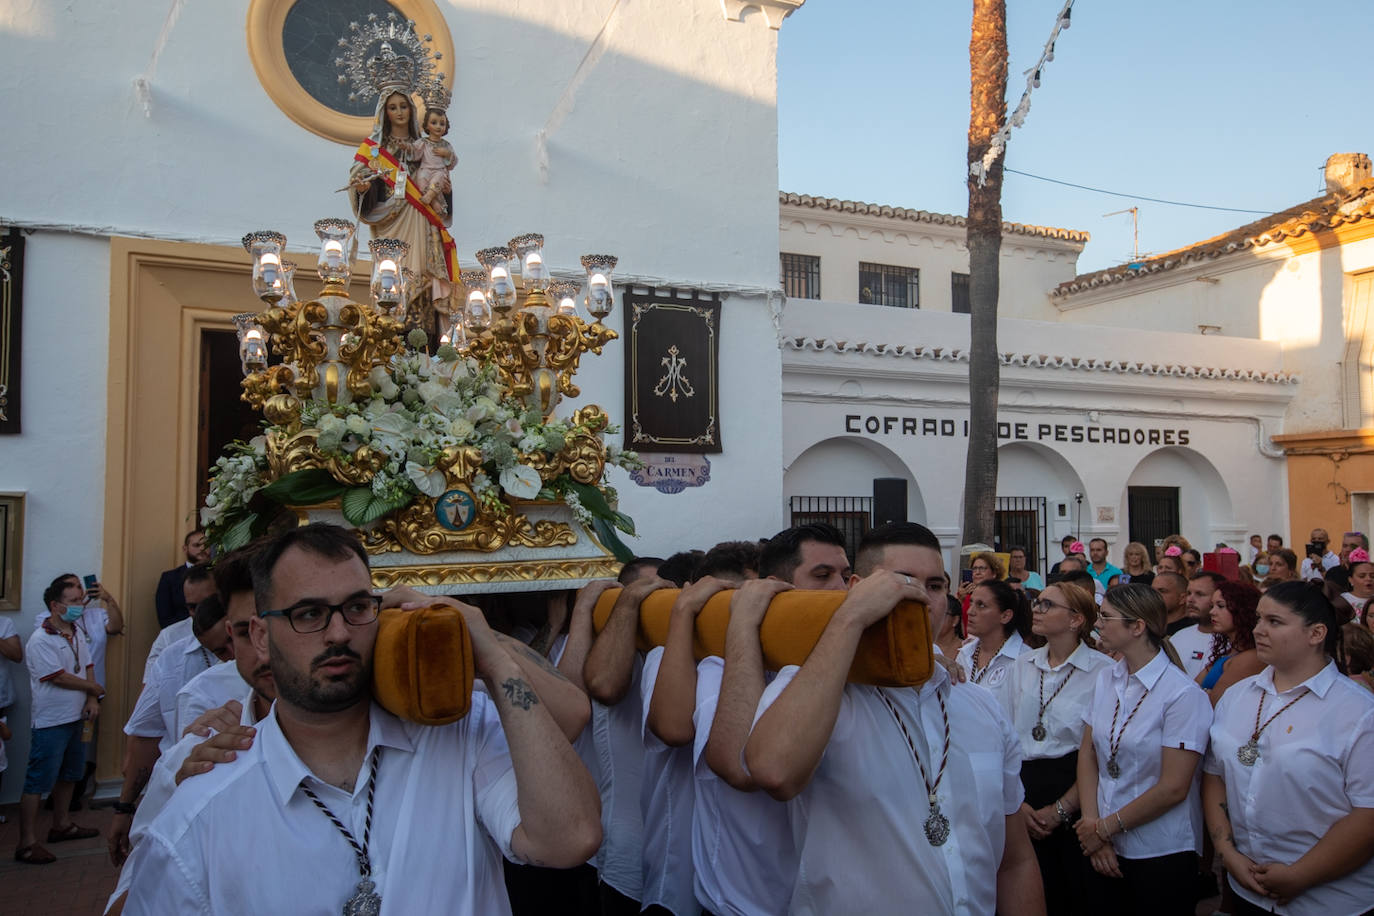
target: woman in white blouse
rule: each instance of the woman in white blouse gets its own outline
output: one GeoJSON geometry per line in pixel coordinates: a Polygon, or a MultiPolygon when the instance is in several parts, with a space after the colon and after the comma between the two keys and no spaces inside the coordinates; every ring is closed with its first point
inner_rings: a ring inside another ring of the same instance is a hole
{"type": "Polygon", "coordinates": [[[973,589],[967,611],[968,633],[972,637],[959,651],[956,659],[969,681],[985,686],[1001,699],[1013,664],[1020,655],[1029,650],[1022,636],[1030,632],[1029,606],[1024,594],[1002,580],[985,580],[973,589]]]}
{"type": "Polygon", "coordinates": [[[1085,914],[1097,910],[1085,893],[1086,866],[1071,825],[1080,808],[1077,786],[1077,757],[1098,671],[1113,660],[1093,648],[1091,634],[1098,616],[1093,592],[1076,583],[1062,582],[1048,586],[1032,604],[1032,633],[1047,640],[1045,645],[1019,656],[1013,667],[1004,697],[1009,715],[1020,740],[1023,757],[1021,777],[1026,799],[1021,808],[1036,852],[1045,891],[1047,912],[1055,914],[1085,914]]]}
{"type": "Polygon", "coordinates": [[[1272,586],[1261,601],[1255,639],[1264,670],[1230,688],[1217,705],[1203,780],[1203,801],[1207,826],[1236,896],[1233,914],[1282,913],[1297,916],[1353,916],[1374,908],[1374,705],[1374,695],[1337,670],[1341,625],[1335,609],[1317,585],[1292,582],[1272,586]]]}
{"type": "Polygon", "coordinates": [[[1201,849],[1202,821],[1198,795],[1198,767],[1205,749],[1213,712],[1206,693],[1186,675],[1165,634],[1167,615],[1162,598],[1148,586],[1133,583],[1108,589],[1098,617],[1100,645],[1119,654],[1120,660],[1099,671],[1078,760],[1078,785],[1083,814],[1075,830],[1083,852],[1091,861],[1088,897],[1097,908],[1109,907],[1113,912],[1157,916],[1193,913],[1197,856],[1201,849]]]}

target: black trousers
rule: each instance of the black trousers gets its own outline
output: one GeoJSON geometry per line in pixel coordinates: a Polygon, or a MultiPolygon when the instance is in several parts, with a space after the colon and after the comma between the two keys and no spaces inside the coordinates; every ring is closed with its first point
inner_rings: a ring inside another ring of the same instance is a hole
{"type": "Polygon", "coordinates": [[[561,916],[600,916],[601,910],[597,885],[597,871],[588,863],[571,869],[556,869],[516,864],[503,859],[506,886],[513,916],[541,916],[546,913],[561,916]]]}
{"type": "Polygon", "coordinates": [[[1124,878],[1112,878],[1096,873],[1089,862],[1086,895],[1096,912],[1108,912],[1130,916],[1193,916],[1195,909],[1195,880],[1198,856],[1191,852],[1182,852],[1152,858],[1130,859],[1118,856],[1119,866],[1124,878]]]}
{"type": "MultiPolygon", "coordinates": [[[[1092,871],[1091,863],[1083,855],[1072,826],[1059,826],[1044,840],[1032,840],[1041,873],[1048,914],[1078,916],[1102,912],[1086,896],[1087,873],[1092,871]]],[[[1036,809],[1051,805],[1076,782],[1077,750],[1061,758],[1027,760],[1022,763],[1021,776],[1027,804],[1036,809]]]]}

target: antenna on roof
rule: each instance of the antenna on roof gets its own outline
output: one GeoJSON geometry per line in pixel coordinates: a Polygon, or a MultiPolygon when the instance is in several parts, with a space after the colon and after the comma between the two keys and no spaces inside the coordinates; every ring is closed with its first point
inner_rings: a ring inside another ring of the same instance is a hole
{"type": "Polygon", "coordinates": [[[1104,214],[1104,218],[1125,213],[1130,213],[1132,217],[1133,231],[1133,242],[1132,261],[1138,261],[1140,258],[1138,239],[1138,207],[1133,207],[1104,214]]]}

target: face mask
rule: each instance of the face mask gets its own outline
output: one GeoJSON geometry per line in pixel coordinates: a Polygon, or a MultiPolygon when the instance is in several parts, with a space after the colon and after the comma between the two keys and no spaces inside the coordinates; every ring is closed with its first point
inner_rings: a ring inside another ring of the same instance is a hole
{"type": "Polygon", "coordinates": [[[84,606],[80,605],[68,605],[61,615],[61,619],[67,622],[72,623],[80,619],[84,613],[84,606]]]}
{"type": "Polygon", "coordinates": [[[1257,575],[1264,576],[1268,574],[1269,570],[1269,566],[1265,564],[1256,564],[1254,570],[1257,575]]]}

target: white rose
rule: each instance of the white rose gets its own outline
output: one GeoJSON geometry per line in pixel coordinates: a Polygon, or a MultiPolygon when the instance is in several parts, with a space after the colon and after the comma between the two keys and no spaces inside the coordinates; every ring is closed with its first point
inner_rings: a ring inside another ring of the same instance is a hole
{"type": "Polygon", "coordinates": [[[249,444],[253,450],[253,454],[260,457],[266,456],[266,448],[267,444],[265,436],[259,435],[251,438],[249,444]]]}
{"type": "Polygon", "coordinates": [[[524,499],[533,499],[537,497],[542,486],[542,482],[538,473],[533,469],[525,465],[517,464],[502,471],[500,475],[500,484],[503,490],[514,497],[524,499]]]}
{"type": "Polygon", "coordinates": [[[345,423],[347,430],[352,434],[361,436],[366,435],[369,431],[370,427],[366,418],[360,415],[349,415],[345,423]]]}
{"type": "Polygon", "coordinates": [[[380,365],[374,367],[370,372],[368,377],[370,382],[374,388],[381,389],[386,382],[390,381],[390,377],[385,367],[380,365]]]}
{"type": "Polygon", "coordinates": [[[460,441],[466,440],[474,431],[473,423],[464,418],[460,417],[450,421],[448,425],[448,433],[460,441]]]}
{"type": "Polygon", "coordinates": [[[425,381],[418,385],[418,392],[423,401],[428,404],[438,397],[446,393],[448,389],[441,383],[432,379],[425,381]]]}

